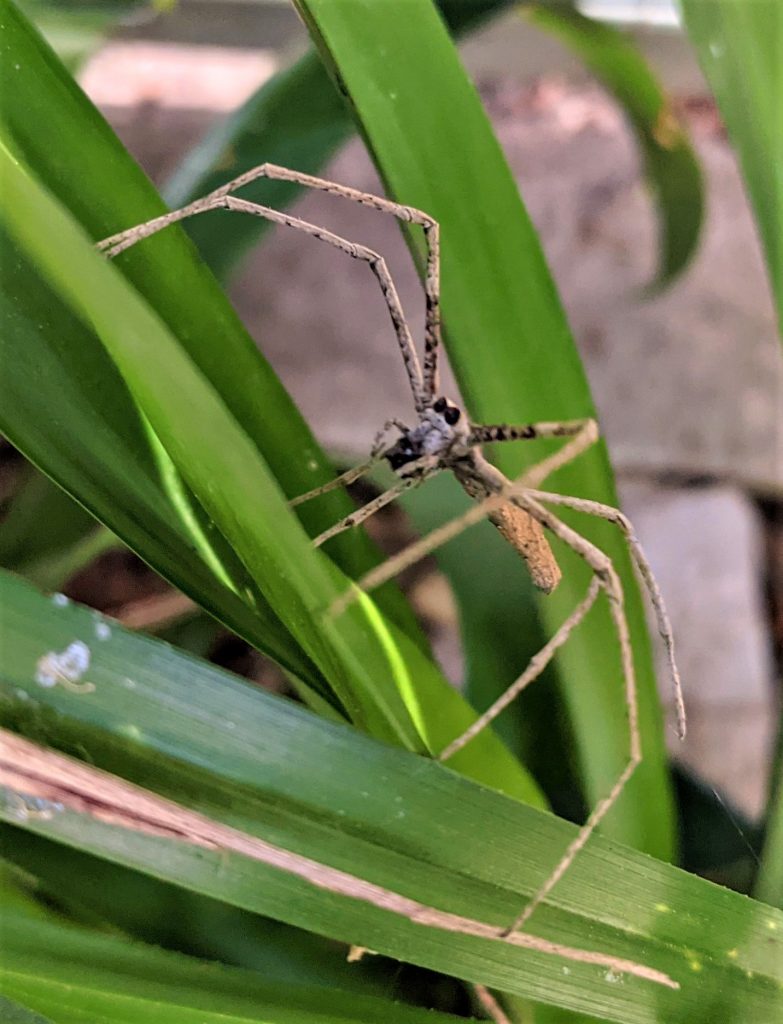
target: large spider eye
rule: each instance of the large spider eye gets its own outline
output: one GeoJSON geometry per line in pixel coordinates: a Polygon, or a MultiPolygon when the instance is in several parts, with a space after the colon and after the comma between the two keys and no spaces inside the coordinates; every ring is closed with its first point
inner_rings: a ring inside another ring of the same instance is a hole
{"type": "Polygon", "coordinates": [[[410,439],[407,437],[403,437],[399,442],[399,447],[401,451],[408,453],[412,451],[412,445],[410,439]]]}
{"type": "Polygon", "coordinates": [[[455,406],[451,406],[445,410],[444,417],[448,425],[455,425],[460,418],[461,410],[455,406]]]}
{"type": "Polygon", "coordinates": [[[447,406],[447,400],[443,397],[439,397],[433,405],[433,410],[437,413],[442,413],[446,410],[447,406]]]}

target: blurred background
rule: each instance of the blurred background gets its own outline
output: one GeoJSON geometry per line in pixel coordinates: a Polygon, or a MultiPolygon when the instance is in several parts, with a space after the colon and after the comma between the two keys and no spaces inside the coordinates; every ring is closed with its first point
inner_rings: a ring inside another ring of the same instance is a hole
{"type": "MultiPolygon", "coordinates": [[[[509,9],[464,37],[461,48],[542,241],[587,369],[626,511],[634,523],[665,593],[676,635],[689,712],[689,738],[673,751],[751,823],[765,804],[779,702],[783,617],[783,366],[760,245],[732,149],[671,2],[664,0],[583,2],[583,12],[623,26],[654,68],[690,132],[705,178],[707,208],[698,251],[685,271],[660,293],[647,290],[657,265],[656,218],[632,132],[620,108],[566,49],[509,9]]],[[[183,0],[156,6],[43,4],[23,3],[150,177],[174,198],[184,155],[199,161],[199,141],[307,48],[307,34],[287,0],[183,0]]],[[[235,268],[230,293],[240,314],[327,449],[345,464],[365,456],[378,425],[389,416],[411,417],[405,376],[378,292],[364,267],[294,233],[278,230],[235,268]]],[[[157,628],[184,609],[139,561],[124,551],[109,551],[65,581],[64,592],[140,627],[157,628]]],[[[295,213],[385,254],[415,329],[421,323],[422,301],[418,279],[395,223],[318,195],[298,202],[295,213]]],[[[453,601],[439,573],[429,563],[410,574],[409,587],[450,677],[459,683],[462,667],[453,601]]],[[[338,151],[323,176],[372,192],[383,191],[361,142],[354,139],[338,151]]],[[[273,669],[240,642],[224,635],[209,641],[209,652],[220,662],[271,685],[282,685],[273,669]]],[[[374,532],[391,550],[409,534],[399,510],[380,520],[374,532]]],[[[479,194],[464,196],[465,204],[482,204],[479,194]]]]}

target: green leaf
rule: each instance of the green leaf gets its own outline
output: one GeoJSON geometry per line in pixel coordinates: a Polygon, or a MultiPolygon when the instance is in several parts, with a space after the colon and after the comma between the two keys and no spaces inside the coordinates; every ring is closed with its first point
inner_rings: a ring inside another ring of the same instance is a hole
{"type": "MultiPolygon", "coordinates": [[[[247,573],[208,521],[144,421],[127,388],[93,333],[72,314],[25,256],[7,242],[2,262],[4,328],[2,429],[26,455],[164,575],[237,631],[315,687],[320,685],[314,668],[256,591],[254,614],[237,594],[250,585],[247,573]]],[[[98,239],[129,219],[155,214],[162,208],[149,184],[92,105],[16,9],[2,0],[3,104],[2,141],[41,175],[98,239]]],[[[213,281],[191,256],[184,241],[170,238],[161,260],[139,261],[147,273],[147,292],[178,330],[206,364],[211,338],[220,337],[227,359],[266,400],[256,407],[284,414],[274,377],[257,370],[263,363],[213,281]],[[180,284],[180,304],[164,288],[173,278],[180,284]]],[[[326,464],[304,441],[304,448],[326,475],[326,464]]]]}
{"type": "Polygon", "coordinates": [[[3,385],[2,428],[21,450],[167,578],[179,586],[239,633],[265,650],[301,678],[317,686],[318,674],[258,595],[255,614],[239,595],[250,586],[248,576],[220,536],[209,532],[208,523],[159,444],[148,431],[123,382],[92,332],[75,317],[23,252],[3,234],[2,282],[3,296],[2,362],[7,369],[3,385]]]}
{"type": "MultiPolygon", "coordinates": [[[[536,236],[487,119],[435,9],[428,2],[408,5],[403,19],[394,5],[348,0],[335,4],[318,0],[302,0],[297,5],[333,75],[343,84],[357,121],[391,196],[428,212],[441,223],[442,301],[448,336],[448,353],[473,421],[489,423],[579,418],[593,413],[585,377],[536,236]]],[[[611,556],[622,577],[636,657],[645,759],[605,828],[613,835],[665,858],[672,854],[672,805],[661,733],[661,720],[643,612],[625,546],[611,525],[563,516],[611,556]]],[[[577,631],[563,650],[559,665],[590,803],[605,796],[627,760],[628,740],[616,643],[606,606],[591,614],[590,628],[577,631]]],[[[553,489],[617,504],[605,448],[599,446],[553,478],[553,489]]],[[[586,591],[588,574],[579,558],[558,549],[565,577],[557,592],[540,603],[548,631],[560,624],[586,591]]],[[[499,448],[496,462],[510,477],[542,450],[499,448]]],[[[421,239],[411,239],[417,253],[421,239]]]]}
{"type": "MultiPolygon", "coordinates": [[[[6,350],[2,426],[30,458],[159,571],[234,629],[316,689],[321,685],[312,666],[267,608],[263,633],[234,594],[253,585],[140,416],[132,397],[92,332],[74,318],[23,258],[9,251],[2,261],[6,350]],[[58,444],[46,432],[56,422],[58,444]],[[187,530],[182,522],[183,505],[191,524],[187,530]],[[220,565],[222,580],[215,580],[215,563],[220,565]],[[52,384],[34,388],[37,380],[52,384]]],[[[164,211],[157,193],[100,115],[47,46],[8,0],[0,0],[4,29],[0,39],[3,107],[0,140],[22,159],[96,240],[164,211]]],[[[181,232],[176,230],[122,256],[121,269],[170,328],[200,371],[206,374],[291,498],[331,478],[334,472],[295,407],[215,282],[181,232]]],[[[379,559],[361,531],[349,531],[330,544],[330,554],[352,577],[362,573],[379,559]]],[[[316,534],[351,511],[352,503],[338,491],[304,507],[300,516],[309,532],[316,534]]],[[[421,644],[411,613],[394,588],[378,595],[378,603],[421,644]]],[[[265,603],[256,589],[257,616],[265,603]]]]}
{"type": "MultiPolygon", "coordinates": [[[[5,855],[27,875],[35,877],[39,898],[68,916],[69,920],[106,931],[108,927],[148,943],[199,958],[255,969],[262,963],[267,981],[324,986],[384,996],[410,991],[417,972],[412,967],[401,983],[399,963],[368,956],[356,964],[347,963],[344,947],[318,935],[252,913],[46,839],[17,829],[11,843],[5,843],[5,855]]],[[[32,905],[43,916],[43,902],[32,905]]]]}
{"type": "Polygon", "coordinates": [[[120,549],[124,547],[108,529],[96,527],[80,541],[34,562],[24,564],[19,570],[32,582],[43,589],[56,590],[64,586],[68,580],[102,554],[113,549],[120,549]]]}
{"type": "Polygon", "coordinates": [[[681,987],[677,990],[613,969],[605,962],[586,964],[460,931],[461,923],[438,916],[442,911],[500,929],[538,886],[574,834],[573,826],[471,782],[439,764],[325,720],[152,639],[129,633],[88,610],[47,600],[22,582],[4,576],[0,638],[5,656],[0,675],[0,715],[4,724],[36,741],[16,748],[6,735],[3,760],[5,840],[13,851],[15,829],[28,831],[243,908],[400,959],[558,1006],[632,1024],[687,1024],[776,1019],[783,1007],[783,914],[602,838],[592,841],[532,921],[528,941],[534,936],[621,957],[670,975],[681,987]],[[81,680],[95,686],[89,694],[39,684],[41,658],[76,640],[90,648],[90,663],[81,680]],[[162,808],[154,794],[177,803],[180,826],[161,836],[148,828],[162,808]],[[399,896],[434,908],[434,915],[414,924],[399,896]],[[118,804],[114,779],[95,770],[117,773],[143,789],[125,790],[118,804]],[[193,842],[195,819],[213,829],[212,847],[193,842]],[[82,760],[60,761],[40,743],[76,753],[82,760]],[[276,867],[263,858],[276,851],[276,867]]]}
{"type": "MultiPolygon", "coordinates": [[[[780,331],[783,339],[783,137],[780,99],[783,94],[783,67],[779,58],[783,41],[783,8],[777,0],[755,0],[750,4],[734,0],[714,0],[708,5],[696,0],[681,0],[685,24],[703,71],[713,91],[733,145],[737,152],[764,249],[772,289],[776,304],[780,331]]],[[[757,896],[783,907],[783,788],[778,777],[769,808],[766,839],[756,888],[757,896]]]]}
{"type": "Polygon", "coordinates": [[[656,76],[633,41],[611,25],[594,20],[580,13],[569,2],[531,3],[524,11],[533,24],[550,32],[577,53],[591,71],[614,96],[631,123],[645,164],[645,173],[656,197],[660,222],[659,267],[652,288],[665,287],[684,269],[694,252],[698,242],[704,209],[702,173],[684,127],[676,116],[656,76]]]}
{"type": "Polygon", "coordinates": [[[0,562],[4,567],[24,572],[23,567],[58,553],[84,538],[95,526],[95,520],[46,477],[28,467],[16,490],[7,513],[0,528],[0,562]]]}
{"type": "Polygon", "coordinates": [[[783,63],[780,58],[783,41],[783,8],[778,0],[713,0],[709,4],[699,0],[681,0],[685,24],[703,71],[713,91],[733,145],[736,149],[764,248],[770,280],[776,302],[780,329],[783,337],[783,121],[781,117],[781,97],[783,93],[783,63]]]}
{"type": "MultiPolygon", "coordinates": [[[[776,775],[776,783],[768,805],[766,817],[766,833],[759,870],[754,889],[754,896],[783,910],[783,784],[779,770],[776,775]]],[[[779,753],[778,757],[779,763],[783,756],[779,753]]]]}
{"type": "Polygon", "coordinates": [[[386,686],[383,694],[368,681],[359,682],[360,670],[356,656],[369,651],[359,632],[350,628],[352,648],[338,638],[351,620],[348,614],[335,625],[318,621],[341,592],[334,576],[330,578],[323,556],[314,552],[253,444],[160,320],[127,285],[115,268],[93,251],[70,218],[6,155],[4,177],[8,207],[7,226],[78,316],[93,325],[151,427],[205,509],[241,559],[261,593],[277,609],[291,633],[325,675],[341,703],[359,726],[416,748],[420,741],[395,688],[386,686]]]}
{"type": "MultiPolygon", "coordinates": [[[[399,1002],[355,992],[269,980],[259,971],[243,970],[180,955],[60,922],[37,920],[21,912],[4,910],[3,958],[0,975],[3,990],[57,1024],[75,1024],[83,1021],[132,1024],[138,1021],[184,1024],[226,1024],[233,1021],[263,1024],[339,1024],[398,1021],[402,1024],[445,1024],[457,1021],[457,1017],[404,1005],[399,1002]]],[[[2,1020],[33,1024],[44,1019],[36,1015],[8,1017],[1,1002],[2,1020]]]]}

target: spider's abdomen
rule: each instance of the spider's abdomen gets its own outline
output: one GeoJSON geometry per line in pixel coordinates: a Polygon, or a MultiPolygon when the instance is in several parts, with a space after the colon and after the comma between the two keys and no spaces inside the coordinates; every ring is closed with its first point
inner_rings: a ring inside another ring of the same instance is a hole
{"type": "MultiPolygon", "coordinates": [[[[512,501],[507,501],[488,514],[488,518],[508,542],[525,560],[534,585],[545,593],[551,593],[561,580],[562,573],[540,523],[512,501]]],[[[459,460],[452,465],[455,476],[471,498],[480,501],[500,491],[508,482],[502,474],[478,453],[473,453],[470,459],[459,460]],[[481,459],[481,468],[478,472],[476,464],[481,459]]]]}

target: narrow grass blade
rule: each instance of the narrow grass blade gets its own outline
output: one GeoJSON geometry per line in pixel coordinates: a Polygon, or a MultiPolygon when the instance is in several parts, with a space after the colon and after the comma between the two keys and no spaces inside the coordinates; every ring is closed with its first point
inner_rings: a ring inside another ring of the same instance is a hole
{"type": "MultiPolygon", "coordinates": [[[[299,0],[298,5],[328,66],[343,85],[358,123],[392,197],[431,213],[441,224],[443,310],[447,327],[449,356],[473,421],[485,423],[581,418],[593,412],[585,377],[536,236],[486,116],[434,6],[426,2],[406,5],[404,18],[398,6],[350,0],[299,0]]],[[[627,759],[628,740],[616,644],[606,607],[592,613],[590,627],[573,634],[559,662],[589,801],[594,804],[607,793],[627,759]]],[[[665,858],[672,855],[672,807],[658,702],[643,612],[624,543],[611,525],[569,518],[571,523],[610,554],[623,578],[639,680],[645,760],[605,828],[613,835],[665,858]]],[[[617,504],[605,450],[601,445],[553,478],[554,489],[617,504]]],[[[540,605],[548,630],[561,622],[585,593],[587,575],[579,559],[558,551],[564,570],[563,584],[540,605]]],[[[498,449],[496,462],[512,477],[542,450],[522,446],[498,449]]]]}
{"type": "Polygon", "coordinates": [[[349,614],[333,625],[324,614],[340,593],[322,555],[314,552],[254,446],[206,379],[199,373],[162,322],[128,286],[116,269],[93,251],[72,220],[2,151],[5,158],[3,175],[7,199],[6,224],[19,243],[79,318],[93,326],[130,390],[140,410],[187,483],[247,569],[251,579],[325,677],[349,716],[361,727],[417,748],[422,743],[394,684],[382,678],[381,661],[376,663],[377,679],[371,684],[372,660],[363,633],[352,628],[349,614]],[[361,653],[365,655],[365,681],[359,682],[361,653]],[[341,632],[352,641],[338,640],[341,632]]]}
{"type": "Polygon", "coordinates": [[[59,553],[85,537],[96,526],[95,519],[44,475],[28,467],[19,483],[0,527],[0,565],[25,572],[23,567],[59,553]]]}
{"type": "MultiPolygon", "coordinates": [[[[4,939],[0,983],[4,992],[57,1024],[76,1024],[87,1020],[104,1024],[131,1024],[140,1020],[166,1024],[354,1024],[383,1024],[392,1019],[403,1024],[456,1024],[458,1018],[366,994],[271,980],[260,971],[244,970],[181,955],[60,921],[37,919],[18,910],[4,912],[4,939]]],[[[3,1021],[15,1020],[2,1014],[3,1021]]]]}
{"type": "MultiPolygon", "coordinates": [[[[314,551],[253,444],[216,393],[164,325],[111,265],[93,251],[70,218],[2,149],[6,191],[14,200],[4,212],[23,252],[36,261],[74,317],[91,324],[132,393],[143,416],[190,487],[269,607],[273,608],[327,685],[322,698],[336,702],[356,725],[382,738],[417,749],[441,749],[473,719],[470,709],[411,640],[383,619],[368,598],[335,620],[326,612],[350,584],[320,552],[314,551]]],[[[489,731],[454,761],[470,774],[524,798],[536,799],[536,789],[522,768],[489,731]]],[[[254,607],[248,601],[248,615],[253,619],[254,607]]]]}
{"type": "MultiPolygon", "coordinates": [[[[223,576],[236,579],[236,590],[252,585],[212,528],[199,505],[138,415],[126,388],[90,330],[68,313],[18,254],[3,254],[5,341],[3,425],[12,438],[23,431],[19,445],[27,456],[103,521],[113,498],[114,512],[129,510],[123,528],[111,527],[148,560],[150,543],[156,547],[156,568],[184,589],[195,586],[202,601],[223,620],[214,595],[222,587],[182,578],[178,566],[189,565],[188,551],[198,542],[185,533],[173,503],[188,503],[203,535],[210,536],[223,576]],[[58,423],[58,445],[46,436],[45,425],[58,423]],[[138,535],[141,526],[148,526],[144,547],[138,535]],[[49,382],[50,386],[33,388],[35,380],[49,382]]],[[[166,210],[154,188],[62,64],[10,0],[1,0],[3,61],[0,67],[3,108],[0,139],[62,203],[95,241],[166,210]]],[[[207,377],[264,458],[290,498],[332,478],[333,470],[298,411],[183,232],[176,228],[124,254],[116,264],[171,330],[194,365],[207,377]]],[[[228,624],[313,685],[318,685],[306,660],[269,614],[266,642],[254,634],[236,606],[228,624]]],[[[334,540],[329,553],[354,578],[378,562],[377,553],[361,531],[349,531],[334,540]]],[[[344,493],[336,491],[301,509],[301,520],[314,536],[354,508],[344,493]]],[[[393,587],[378,595],[378,603],[424,647],[407,604],[393,587]]],[[[232,597],[223,591],[220,601],[227,607],[232,597]]]]}
{"type": "Polygon", "coordinates": [[[768,805],[766,817],[766,832],[759,870],[754,891],[755,897],[783,910],[783,785],[780,772],[777,772],[777,784],[768,805]]]}
{"type": "Polygon", "coordinates": [[[780,113],[783,93],[783,6],[776,0],[710,0],[681,0],[685,25],[703,70],[712,88],[732,142],[738,155],[764,248],[771,285],[777,306],[779,325],[783,337],[783,118],[780,113]]]}

